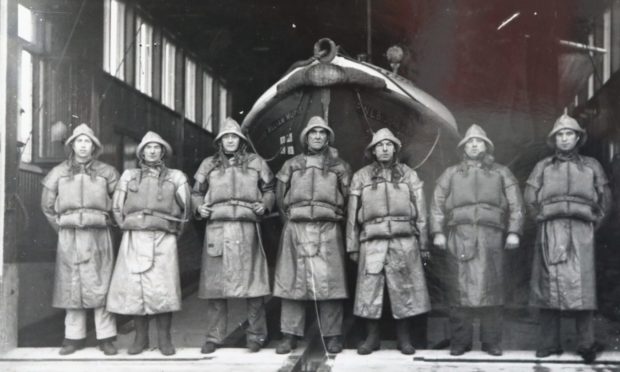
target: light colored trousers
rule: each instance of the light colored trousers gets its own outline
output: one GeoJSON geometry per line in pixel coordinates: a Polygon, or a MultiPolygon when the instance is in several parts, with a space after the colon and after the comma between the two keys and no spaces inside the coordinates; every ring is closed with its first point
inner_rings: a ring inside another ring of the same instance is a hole
{"type": "MultiPolygon", "coordinates": [[[[87,328],[86,324],[87,318],[87,311],[91,309],[66,309],[65,326],[65,339],[80,340],[86,338],[87,328]]],[[[93,308],[96,333],[96,338],[100,340],[116,336],[117,334],[115,315],[107,311],[105,307],[93,308]]]]}

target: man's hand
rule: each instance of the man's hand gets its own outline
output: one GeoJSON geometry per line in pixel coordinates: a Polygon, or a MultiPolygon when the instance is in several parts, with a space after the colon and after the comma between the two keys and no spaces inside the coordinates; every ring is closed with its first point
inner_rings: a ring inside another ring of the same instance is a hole
{"type": "Polygon", "coordinates": [[[445,235],[441,233],[436,233],[433,240],[433,245],[438,248],[442,250],[445,250],[446,248],[446,243],[447,241],[445,235]]]}
{"type": "Polygon", "coordinates": [[[263,203],[259,202],[255,202],[254,204],[253,202],[252,208],[254,212],[257,216],[261,216],[264,215],[265,211],[265,207],[264,207],[263,203]]]}
{"type": "Polygon", "coordinates": [[[212,209],[207,206],[207,204],[203,204],[197,208],[197,210],[201,217],[207,219],[209,218],[212,212],[212,209]]]}
{"type": "Polygon", "coordinates": [[[350,254],[349,252],[349,257],[352,261],[357,262],[358,262],[359,257],[359,253],[357,252],[351,252],[350,254]]]}
{"type": "Polygon", "coordinates": [[[505,249],[509,250],[518,248],[520,243],[520,239],[518,235],[514,233],[509,233],[506,239],[505,245],[505,249]]]}

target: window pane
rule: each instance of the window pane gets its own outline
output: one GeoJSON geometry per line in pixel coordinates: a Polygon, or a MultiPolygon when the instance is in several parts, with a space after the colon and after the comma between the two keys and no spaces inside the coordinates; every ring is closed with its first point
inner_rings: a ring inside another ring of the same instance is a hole
{"type": "Polygon", "coordinates": [[[213,112],[212,108],[213,90],[213,79],[206,71],[203,75],[203,86],[202,119],[202,124],[203,128],[211,132],[213,131],[213,112]]]}
{"type": "Polygon", "coordinates": [[[195,121],[195,110],[196,102],[195,98],[196,88],[196,66],[194,62],[190,59],[186,59],[185,68],[185,114],[186,118],[190,120],[195,121]]]}
{"type": "Polygon", "coordinates": [[[21,161],[30,163],[32,160],[32,143],[31,136],[33,125],[33,59],[31,54],[26,51],[21,52],[19,75],[19,86],[18,105],[19,111],[17,133],[17,138],[21,154],[21,161]]]}
{"type": "Polygon", "coordinates": [[[18,36],[23,39],[31,43],[35,42],[34,36],[35,34],[34,29],[35,25],[32,11],[20,4],[18,4],[18,36]]]}
{"type": "Polygon", "coordinates": [[[153,29],[151,25],[147,23],[141,18],[137,16],[136,21],[136,88],[140,91],[152,97],[152,64],[153,42],[153,29]]]}
{"type": "Polygon", "coordinates": [[[162,86],[162,103],[170,108],[174,109],[175,69],[175,64],[176,48],[171,42],[164,38],[163,44],[164,48],[163,49],[162,86]]]}
{"type": "Polygon", "coordinates": [[[228,94],[227,89],[222,86],[220,87],[219,104],[220,102],[219,111],[220,114],[219,117],[220,122],[224,122],[223,121],[228,115],[228,109],[227,111],[228,103],[228,94]]]}
{"type": "Polygon", "coordinates": [[[125,36],[125,4],[117,0],[104,0],[104,58],[103,67],[106,72],[122,80],[125,78],[124,69],[125,45],[124,34],[125,36]]]}

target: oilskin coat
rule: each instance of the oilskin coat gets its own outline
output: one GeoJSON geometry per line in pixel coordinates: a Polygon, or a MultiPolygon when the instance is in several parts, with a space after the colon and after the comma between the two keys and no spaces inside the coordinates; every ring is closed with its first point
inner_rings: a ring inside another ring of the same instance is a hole
{"type": "Polygon", "coordinates": [[[359,260],[354,309],[354,315],[374,319],[381,318],[384,290],[386,280],[393,316],[397,319],[405,318],[430,311],[430,301],[420,251],[427,249],[427,213],[423,190],[423,183],[414,171],[404,164],[398,163],[384,169],[376,162],[359,170],[353,176],[349,195],[346,240],[347,244],[347,252],[359,252],[359,260]]]}
{"type": "Polygon", "coordinates": [[[41,203],[43,212],[51,225],[58,233],[58,239],[53,298],[53,306],[60,308],[96,308],[105,306],[114,261],[112,242],[109,227],[112,221],[110,214],[112,208],[111,195],[118,181],[118,172],[110,166],[95,159],[83,165],[68,159],[52,169],[43,181],[43,189],[41,203]]]}
{"type": "Polygon", "coordinates": [[[186,177],[181,171],[160,166],[152,167],[143,165],[141,169],[126,170],[122,175],[114,194],[113,203],[114,218],[123,231],[123,235],[108,297],[107,310],[115,313],[133,315],[155,314],[181,310],[181,293],[177,246],[177,235],[182,231],[184,223],[188,220],[190,211],[190,191],[186,177]]]}
{"type": "Polygon", "coordinates": [[[198,297],[206,299],[221,298],[248,298],[268,295],[270,290],[267,263],[264,251],[259,238],[259,218],[252,209],[252,204],[258,202],[263,204],[267,214],[272,209],[275,201],[274,190],[274,177],[266,162],[258,155],[251,153],[245,159],[239,160],[235,157],[218,162],[217,156],[208,157],[201,164],[194,177],[195,181],[192,195],[194,214],[200,218],[196,211],[199,206],[205,203],[213,210],[207,222],[204,244],[198,297]]]}
{"type": "Polygon", "coordinates": [[[575,152],[568,156],[557,155],[546,158],[538,163],[528,178],[524,196],[529,213],[536,221],[538,226],[531,279],[530,305],[535,307],[565,310],[593,310],[597,308],[595,274],[595,230],[610,211],[611,199],[607,178],[600,164],[596,159],[580,155],[575,152]]]}
{"type": "Polygon", "coordinates": [[[295,300],[317,300],[342,299],[347,297],[345,273],[344,240],[341,224],[344,219],[344,205],[350,181],[351,173],[349,165],[337,156],[337,150],[328,147],[322,154],[300,154],[286,161],[276,176],[278,180],[278,204],[285,215],[285,221],[277,259],[274,286],[274,295],[283,298],[295,300]]]}
{"type": "Polygon", "coordinates": [[[431,205],[431,234],[447,234],[447,248],[449,252],[446,272],[448,299],[449,305],[465,307],[499,306],[504,304],[503,252],[507,233],[521,234],[525,214],[518,182],[508,168],[488,160],[489,156],[484,161],[464,160],[459,164],[448,168],[438,179],[431,205]]]}

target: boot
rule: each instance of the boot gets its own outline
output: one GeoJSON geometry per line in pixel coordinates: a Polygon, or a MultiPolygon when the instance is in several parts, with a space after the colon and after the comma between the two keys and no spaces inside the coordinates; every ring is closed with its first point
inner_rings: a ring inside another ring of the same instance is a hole
{"type": "Polygon", "coordinates": [[[100,350],[103,351],[104,355],[110,356],[112,355],[116,355],[118,352],[113,342],[115,339],[115,337],[108,337],[110,338],[102,339],[98,340],[100,350]]]}
{"type": "Polygon", "coordinates": [[[410,336],[409,327],[409,323],[407,319],[396,320],[397,347],[397,349],[401,351],[401,353],[406,355],[410,355],[415,353],[415,349],[411,343],[410,336]]]}
{"type": "Polygon", "coordinates": [[[201,353],[204,354],[208,354],[212,353],[216,350],[218,345],[217,345],[214,343],[209,341],[205,341],[205,342],[201,348],[201,353]]]}
{"type": "Polygon", "coordinates": [[[59,354],[62,355],[67,355],[71,354],[80,349],[84,348],[85,344],[85,339],[69,339],[65,338],[62,345],[61,349],[59,350],[59,354]]]}
{"type": "Polygon", "coordinates": [[[297,347],[297,343],[296,336],[291,334],[284,333],[283,338],[276,348],[276,353],[279,354],[287,354],[297,347]]]}
{"type": "Polygon", "coordinates": [[[133,317],[135,332],[135,336],[133,344],[129,347],[127,353],[131,355],[139,354],[149,347],[149,339],[148,335],[149,321],[148,316],[144,315],[145,316],[135,316],[133,317]]]}
{"type": "Polygon", "coordinates": [[[334,336],[330,337],[326,337],[325,339],[326,347],[328,352],[333,354],[341,352],[343,348],[343,344],[340,336],[334,336]]]}
{"type": "Polygon", "coordinates": [[[367,336],[365,340],[358,346],[357,353],[361,355],[367,355],[380,348],[379,322],[379,320],[370,319],[366,320],[367,336]]]}
{"type": "Polygon", "coordinates": [[[176,351],[171,341],[171,325],[172,315],[171,311],[166,313],[161,313],[156,316],[158,333],[158,346],[161,353],[166,356],[173,355],[177,352],[176,351]]]}

